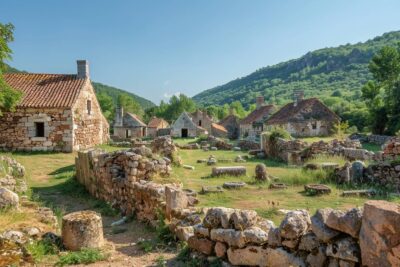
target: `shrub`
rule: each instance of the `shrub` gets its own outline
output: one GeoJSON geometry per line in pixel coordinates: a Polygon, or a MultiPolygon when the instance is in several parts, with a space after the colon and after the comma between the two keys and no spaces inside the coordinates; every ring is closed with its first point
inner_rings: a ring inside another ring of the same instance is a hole
{"type": "Polygon", "coordinates": [[[65,254],[60,256],[59,260],[56,264],[56,266],[61,266],[77,264],[88,264],[93,263],[99,261],[105,260],[108,256],[98,249],[93,249],[87,248],[79,251],[73,252],[69,252],[65,254]]]}
{"type": "Polygon", "coordinates": [[[290,133],[283,128],[279,127],[274,127],[271,131],[265,132],[263,135],[266,139],[273,143],[276,142],[277,139],[280,138],[287,140],[291,139],[291,137],[290,133]]]}
{"type": "Polygon", "coordinates": [[[55,255],[59,253],[59,248],[54,244],[47,240],[44,239],[39,241],[35,241],[27,245],[27,249],[32,256],[36,263],[42,260],[44,256],[49,255],[55,255]]]}

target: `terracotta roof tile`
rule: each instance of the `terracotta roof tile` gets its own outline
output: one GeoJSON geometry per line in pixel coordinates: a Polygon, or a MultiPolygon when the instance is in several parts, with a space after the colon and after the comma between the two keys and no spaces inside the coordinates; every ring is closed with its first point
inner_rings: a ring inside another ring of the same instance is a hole
{"type": "Polygon", "coordinates": [[[268,119],[267,124],[272,124],[292,122],[300,122],[311,119],[318,120],[322,119],[331,121],[335,121],[341,119],[317,98],[311,98],[300,101],[295,107],[293,103],[289,103],[282,107],[279,111],[274,114],[268,119]]]}
{"type": "Polygon", "coordinates": [[[168,127],[169,124],[165,120],[161,118],[154,117],[149,121],[148,126],[148,127],[153,128],[157,128],[161,127],[162,128],[168,127]]]}
{"type": "Polygon", "coordinates": [[[4,74],[5,82],[15,89],[23,92],[23,95],[18,107],[29,108],[27,107],[42,108],[49,108],[53,107],[57,108],[62,107],[72,107],[78,97],[81,90],[87,80],[85,79],[78,79],[76,75],[50,74],[13,73],[4,74]]]}
{"type": "Polygon", "coordinates": [[[212,123],[211,126],[216,129],[224,132],[228,132],[224,126],[214,123],[212,123]]]}
{"type": "Polygon", "coordinates": [[[263,106],[257,109],[252,112],[239,123],[242,124],[250,124],[258,120],[264,118],[262,117],[272,113],[274,111],[275,107],[274,105],[265,105],[267,106],[263,106]]]}

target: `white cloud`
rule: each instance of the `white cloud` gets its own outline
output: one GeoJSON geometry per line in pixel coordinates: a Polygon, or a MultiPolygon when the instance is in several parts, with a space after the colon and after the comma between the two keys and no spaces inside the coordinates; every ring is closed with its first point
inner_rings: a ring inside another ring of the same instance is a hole
{"type": "Polygon", "coordinates": [[[176,92],[171,94],[171,93],[166,92],[166,93],[163,94],[164,98],[167,98],[168,99],[175,95],[176,96],[178,96],[182,93],[180,92],[176,92]]]}

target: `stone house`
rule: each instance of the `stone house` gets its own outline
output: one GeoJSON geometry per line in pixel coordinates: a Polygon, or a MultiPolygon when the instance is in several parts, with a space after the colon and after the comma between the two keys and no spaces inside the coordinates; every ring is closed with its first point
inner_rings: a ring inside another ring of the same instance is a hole
{"type": "Polygon", "coordinates": [[[269,118],[266,124],[269,129],[275,126],[281,127],[287,130],[292,136],[299,137],[324,136],[332,134],[335,125],[340,122],[340,118],[324,104],[316,98],[304,99],[304,95],[303,91],[294,91],[294,102],[286,104],[277,112],[269,118]]]}
{"type": "Polygon", "coordinates": [[[169,128],[169,123],[163,119],[162,118],[158,118],[154,116],[155,117],[152,117],[147,126],[147,136],[154,137],[152,138],[159,136],[159,134],[160,134],[164,135],[161,133],[165,131],[160,129],[165,129],[169,128]]]}
{"type": "Polygon", "coordinates": [[[198,126],[207,130],[208,134],[212,135],[212,136],[225,138],[228,134],[228,131],[222,126],[214,122],[213,118],[208,115],[206,111],[201,111],[199,109],[189,115],[191,116],[193,122],[198,126]]]}
{"type": "Polygon", "coordinates": [[[237,139],[239,138],[240,128],[240,121],[239,117],[238,117],[231,112],[230,114],[219,122],[219,125],[223,126],[227,131],[227,137],[230,139],[237,139]]]}
{"type": "Polygon", "coordinates": [[[208,131],[202,127],[198,125],[199,122],[195,123],[192,118],[187,112],[183,112],[178,118],[171,126],[171,135],[174,137],[180,137],[184,138],[191,137],[196,137],[202,134],[208,134],[208,131]]]}
{"type": "Polygon", "coordinates": [[[121,139],[142,138],[147,136],[147,125],[136,115],[128,112],[124,112],[123,107],[117,107],[116,111],[113,128],[114,132],[113,136],[121,139]]]}
{"type": "Polygon", "coordinates": [[[21,91],[23,95],[14,112],[5,112],[0,118],[0,149],[7,150],[32,151],[55,151],[70,152],[91,147],[107,142],[109,138],[109,126],[102,113],[89,77],[89,66],[87,60],[77,60],[77,74],[50,74],[16,73],[4,74],[5,82],[15,89],[21,91]]]}
{"type": "Polygon", "coordinates": [[[265,130],[265,125],[264,125],[267,120],[275,110],[275,105],[265,105],[264,99],[263,95],[256,98],[256,109],[250,113],[250,114],[240,121],[240,138],[249,138],[254,139],[259,138],[261,133],[265,130]]]}

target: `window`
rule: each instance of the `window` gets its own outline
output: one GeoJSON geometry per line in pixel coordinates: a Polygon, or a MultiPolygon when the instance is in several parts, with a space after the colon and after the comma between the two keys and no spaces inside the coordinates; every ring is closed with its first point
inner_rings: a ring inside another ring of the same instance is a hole
{"type": "Polygon", "coordinates": [[[35,136],[38,137],[42,137],[46,136],[44,134],[45,131],[44,130],[44,122],[35,122],[35,136]]]}
{"type": "Polygon", "coordinates": [[[202,122],[203,121],[199,120],[198,125],[199,126],[201,127],[202,126],[202,122]]]}
{"type": "Polygon", "coordinates": [[[91,101],[92,100],[87,100],[87,112],[90,116],[91,114],[91,110],[92,106],[91,103],[92,105],[91,101]]]}
{"type": "Polygon", "coordinates": [[[313,130],[317,129],[317,122],[312,122],[312,128],[313,130]]]}
{"type": "Polygon", "coordinates": [[[131,136],[131,130],[127,129],[126,130],[126,138],[130,138],[131,136]]]}

